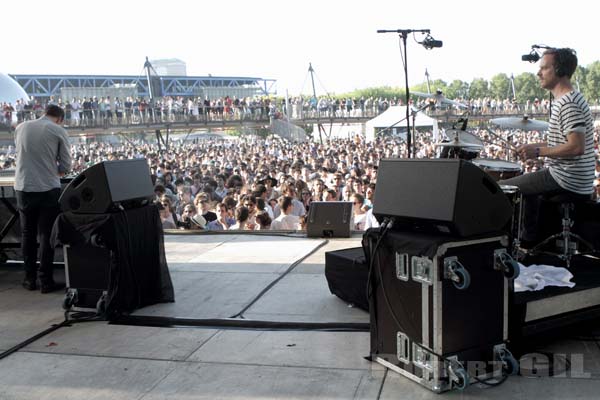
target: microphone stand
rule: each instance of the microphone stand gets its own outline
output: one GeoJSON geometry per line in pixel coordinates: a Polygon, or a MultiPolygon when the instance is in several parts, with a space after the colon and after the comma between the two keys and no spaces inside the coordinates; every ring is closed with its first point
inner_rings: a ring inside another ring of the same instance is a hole
{"type": "Polygon", "coordinates": [[[407,142],[408,158],[410,158],[414,150],[411,138],[410,117],[409,103],[410,99],[408,78],[407,57],[407,38],[409,33],[430,33],[430,29],[398,29],[396,30],[378,30],[377,33],[398,33],[403,47],[401,50],[403,61],[403,65],[405,77],[406,109],[406,118],[405,116],[407,131],[407,142]]]}
{"type": "MultiPolygon", "coordinates": [[[[409,120],[412,113],[413,119],[413,129],[414,127],[414,119],[416,118],[416,114],[419,112],[423,111],[428,108],[434,103],[427,103],[427,104],[420,108],[410,111],[408,105],[407,108],[407,116],[403,118],[389,126],[378,132],[379,133],[383,133],[389,130],[402,122],[409,120]]],[[[407,134],[407,146],[410,140],[410,131],[408,131],[407,134]]]]}

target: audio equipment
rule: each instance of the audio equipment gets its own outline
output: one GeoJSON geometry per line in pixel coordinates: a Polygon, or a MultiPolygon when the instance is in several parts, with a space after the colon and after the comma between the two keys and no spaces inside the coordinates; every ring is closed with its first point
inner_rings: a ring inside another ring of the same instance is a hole
{"type": "Polygon", "coordinates": [[[382,231],[371,229],[362,237],[366,257],[369,262],[368,298],[370,305],[371,359],[435,392],[468,387],[470,376],[481,380],[495,372],[497,377],[518,371],[518,364],[505,345],[508,334],[509,283],[506,270],[501,260],[508,256],[503,244],[504,236],[489,235],[485,237],[462,239],[399,231],[382,231]]]}
{"type": "Polygon", "coordinates": [[[88,245],[80,245],[76,246],[64,245],[63,249],[65,264],[65,273],[67,292],[64,305],[66,310],[72,306],[82,308],[96,308],[99,313],[101,313],[106,304],[109,285],[109,278],[111,263],[111,257],[115,257],[109,249],[88,245]]]}
{"type": "Polygon", "coordinates": [[[367,296],[367,287],[369,268],[366,261],[364,251],[362,247],[357,247],[325,252],[325,275],[330,292],[345,301],[355,306],[368,312],[369,310],[369,304],[367,296]]]}
{"type": "Polygon", "coordinates": [[[311,202],[307,218],[307,237],[350,237],[352,218],[353,214],[352,210],[353,202],[311,202]]]}
{"type": "Polygon", "coordinates": [[[65,188],[59,200],[62,210],[78,213],[104,213],[120,209],[135,208],[151,202],[155,195],[150,173],[146,158],[121,160],[101,162],[90,167],[73,179],[65,188]]]}
{"type": "Polygon", "coordinates": [[[418,231],[453,235],[462,237],[502,231],[513,214],[510,202],[496,182],[480,168],[468,161],[457,159],[385,159],[380,162],[374,200],[373,212],[379,221],[385,218],[393,218],[395,227],[418,231]]]}

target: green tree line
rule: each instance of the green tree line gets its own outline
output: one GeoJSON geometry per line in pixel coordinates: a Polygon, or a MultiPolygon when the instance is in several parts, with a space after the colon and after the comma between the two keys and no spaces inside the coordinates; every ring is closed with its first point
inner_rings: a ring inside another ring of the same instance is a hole
{"type": "MultiPolygon", "coordinates": [[[[540,87],[537,77],[534,73],[522,73],[513,77],[514,87],[514,95],[510,76],[504,73],[499,73],[492,77],[489,81],[478,77],[469,82],[454,80],[449,83],[442,80],[434,80],[430,82],[431,91],[441,90],[446,98],[453,99],[475,99],[488,97],[498,99],[511,99],[515,98],[518,103],[523,103],[548,96],[548,92],[540,87]]],[[[586,98],[590,104],[598,105],[600,100],[600,61],[596,61],[586,67],[579,66],[571,80],[575,88],[579,90],[586,98]]],[[[360,89],[334,97],[351,97],[355,98],[368,97],[405,98],[405,88],[386,86],[360,89]]],[[[411,87],[411,91],[428,93],[428,86],[425,82],[411,87]]]]}

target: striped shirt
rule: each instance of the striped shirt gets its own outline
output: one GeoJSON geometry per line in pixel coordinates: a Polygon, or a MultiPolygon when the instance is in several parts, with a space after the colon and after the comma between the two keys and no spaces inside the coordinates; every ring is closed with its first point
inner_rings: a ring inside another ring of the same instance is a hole
{"type": "Polygon", "coordinates": [[[593,145],[593,135],[594,129],[592,116],[587,103],[581,93],[572,91],[555,100],[552,105],[548,136],[548,146],[555,146],[567,143],[567,136],[571,133],[585,135],[585,149],[584,154],[573,157],[547,158],[550,173],[557,183],[564,189],[581,194],[592,194],[595,166],[595,157],[593,145]]]}

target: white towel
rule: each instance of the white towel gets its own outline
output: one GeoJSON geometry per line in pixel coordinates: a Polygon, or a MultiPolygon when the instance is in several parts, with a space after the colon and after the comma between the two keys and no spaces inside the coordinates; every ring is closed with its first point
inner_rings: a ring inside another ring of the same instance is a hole
{"type": "Polygon", "coordinates": [[[536,291],[541,290],[547,286],[575,287],[575,283],[570,281],[573,275],[570,271],[562,267],[556,267],[548,265],[539,265],[535,264],[527,267],[520,263],[519,262],[520,274],[514,281],[514,288],[515,292],[532,291],[536,291]]]}

